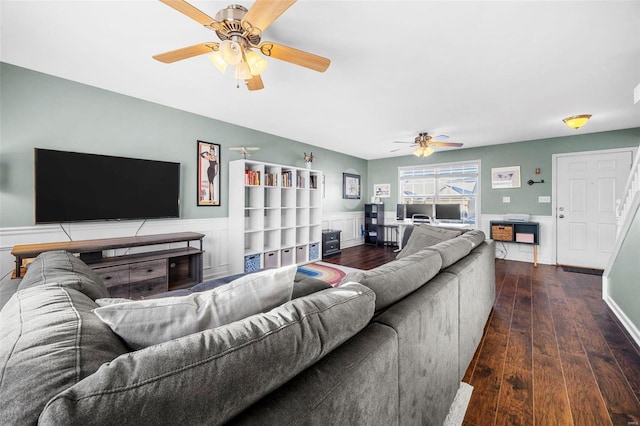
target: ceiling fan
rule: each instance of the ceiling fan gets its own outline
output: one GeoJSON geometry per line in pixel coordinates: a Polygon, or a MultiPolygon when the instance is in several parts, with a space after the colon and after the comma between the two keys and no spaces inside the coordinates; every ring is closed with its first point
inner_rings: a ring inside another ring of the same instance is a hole
{"type": "Polygon", "coordinates": [[[238,151],[242,153],[243,159],[245,159],[250,156],[251,156],[250,151],[256,151],[260,149],[259,147],[247,147],[241,146],[239,147],[230,147],[229,150],[234,151],[238,151]]]}
{"type": "MultiPolygon", "coordinates": [[[[432,154],[434,151],[433,147],[447,146],[448,147],[460,147],[464,145],[462,143],[448,142],[441,142],[450,138],[446,135],[440,135],[433,137],[426,132],[420,132],[413,142],[395,141],[394,143],[412,144],[410,145],[418,148],[412,154],[418,157],[426,157],[432,154]]],[[[399,149],[395,149],[390,152],[394,152],[399,149]]]]}
{"type": "Polygon", "coordinates": [[[329,59],[290,47],[268,41],[261,41],[262,33],[297,0],[256,0],[250,9],[233,4],[217,12],[214,19],[184,0],[159,0],[216,33],[221,42],[207,42],[155,55],[152,58],[165,63],[170,63],[204,54],[209,54],[209,58],[223,74],[229,64],[234,66],[234,76],[236,80],[244,80],[249,91],[264,89],[264,85],[260,75],[267,66],[267,61],[256,52],[258,51],[263,55],[321,72],[325,71],[331,63],[329,59]]]}

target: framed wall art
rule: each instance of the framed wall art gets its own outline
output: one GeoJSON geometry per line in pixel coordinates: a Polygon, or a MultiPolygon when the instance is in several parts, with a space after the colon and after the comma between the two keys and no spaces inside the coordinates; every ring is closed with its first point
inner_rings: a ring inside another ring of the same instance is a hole
{"type": "Polygon", "coordinates": [[[218,144],[201,141],[197,141],[197,184],[198,186],[197,190],[198,194],[197,203],[198,206],[220,206],[220,166],[221,162],[220,157],[220,145],[218,144]]]}
{"type": "Polygon", "coordinates": [[[347,173],[343,173],[343,199],[361,199],[361,188],[360,175],[353,174],[347,173]]]}
{"type": "Polygon", "coordinates": [[[491,169],[492,189],[517,188],[521,186],[520,170],[520,166],[508,166],[510,167],[493,168],[491,169]]]}
{"type": "Polygon", "coordinates": [[[391,196],[390,192],[391,186],[390,184],[374,184],[373,189],[373,193],[375,197],[380,198],[390,198],[391,196]]]}

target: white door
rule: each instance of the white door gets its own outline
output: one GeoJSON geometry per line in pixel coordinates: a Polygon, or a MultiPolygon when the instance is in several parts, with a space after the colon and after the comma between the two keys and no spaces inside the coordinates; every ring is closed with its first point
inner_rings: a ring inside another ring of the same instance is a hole
{"type": "Polygon", "coordinates": [[[556,230],[557,264],[599,269],[604,269],[615,244],[616,232],[616,219],[615,212],[616,200],[620,198],[629,173],[632,161],[631,151],[619,152],[608,152],[604,151],[566,156],[557,156],[556,161],[556,230]]]}

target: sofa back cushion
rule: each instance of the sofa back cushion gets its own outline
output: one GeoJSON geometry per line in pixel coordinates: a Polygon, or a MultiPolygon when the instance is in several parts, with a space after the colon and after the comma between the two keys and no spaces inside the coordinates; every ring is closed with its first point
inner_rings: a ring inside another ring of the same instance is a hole
{"type": "Polygon", "coordinates": [[[483,231],[474,229],[464,233],[461,236],[461,238],[469,240],[472,244],[474,249],[475,248],[477,247],[484,242],[486,238],[486,234],[483,231]]]}
{"type": "Polygon", "coordinates": [[[442,260],[438,252],[424,250],[393,261],[371,270],[348,273],[343,279],[341,283],[358,282],[372,289],[376,295],[375,309],[377,313],[419,288],[437,274],[441,268],[442,260]]]}
{"type": "Polygon", "coordinates": [[[456,237],[460,235],[461,231],[446,229],[434,226],[426,225],[416,225],[411,232],[406,244],[396,257],[398,259],[411,255],[425,248],[433,245],[456,237]]]}
{"type": "Polygon", "coordinates": [[[283,268],[265,270],[243,276],[229,283],[212,289],[183,296],[133,301],[124,299],[99,299],[95,302],[101,306],[93,311],[103,321],[133,349],[139,349],[233,322],[261,312],[265,312],[291,300],[294,279],[297,268],[294,264],[283,268]]]}
{"type": "Polygon", "coordinates": [[[92,424],[97,419],[106,419],[113,424],[222,424],[314,363],[365,327],[373,316],[375,295],[370,289],[357,284],[351,284],[340,288],[332,288],[293,300],[267,313],[255,315],[212,330],[208,330],[123,355],[104,365],[94,374],[54,397],[43,410],[39,421],[44,424],[92,424]]]}
{"type": "Polygon", "coordinates": [[[40,413],[49,399],[95,372],[103,364],[128,351],[123,342],[90,311],[97,306],[91,298],[74,288],[52,283],[28,288],[15,293],[0,313],[0,409],[3,424],[36,424],[40,413]]]}
{"type": "Polygon", "coordinates": [[[431,246],[425,249],[435,251],[439,253],[442,259],[442,263],[441,268],[445,268],[448,267],[469,254],[473,248],[473,244],[470,240],[459,237],[459,238],[450,239],[431,246]]]}
{"type": "Polygon", "coordinates": [[[22,290],[39,285],[54,283],[64,287],[71,287],[85,294],[93,300],[110,296],[100,277],[81,260],[72,254],[65,251],[51,251],[42,253],[33,261],[30,263],[24,276],[17,289],[22,290]]]}

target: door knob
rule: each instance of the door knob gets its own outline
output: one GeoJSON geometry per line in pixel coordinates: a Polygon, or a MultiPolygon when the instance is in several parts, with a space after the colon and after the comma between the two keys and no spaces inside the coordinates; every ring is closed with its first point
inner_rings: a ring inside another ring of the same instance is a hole
{"type": "Polygon", "coordinates": [[[562,218],[564,218],[564,216],[565,215],[561,214],[557,217],[562,218]]]}

